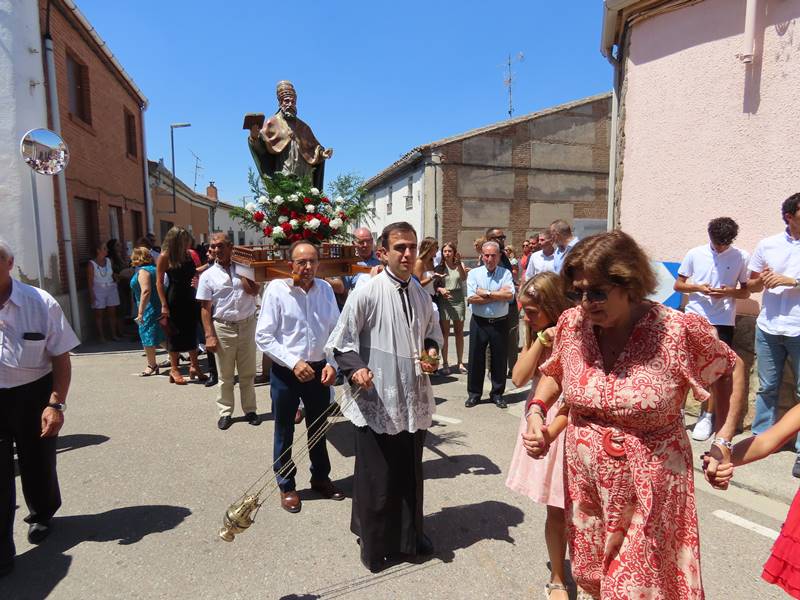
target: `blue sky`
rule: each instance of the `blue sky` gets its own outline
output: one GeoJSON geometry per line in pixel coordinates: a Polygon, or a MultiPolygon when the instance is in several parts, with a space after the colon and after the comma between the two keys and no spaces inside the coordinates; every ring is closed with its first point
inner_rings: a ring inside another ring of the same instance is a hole
{"type": "Polygon", "coordinates": [[[197,189],[202,192],[209,180],[215,180],[222,200],[238,204],[249,192],[246,173],[252,162],[241,125],[245,112],[275,112],[275,82],[289,78],[298,90],[298,115],[311,125],[321,143],[336,151],[326,168],[326,182],[338,173],[354,171],[368,178],[415,146],[507,118],[507,91],[503,84],[506,55],[524,52],[525,60],[513,66],[517,76],[514,87],[515,116],[611,89],[612,69],[599,53],[602,2],[598,0],[435,1],[349,1],[263,2],[188,0],[113,2],[106,0],[78,0],[78,5],[151,102],[146,115],[148,155],[153,161],[163,156],[169,168],[169,123],[189,121],[193,127],[175,131],[177,175],[192,186],[194,179],[194,151],[202,160],[197,189]]]}

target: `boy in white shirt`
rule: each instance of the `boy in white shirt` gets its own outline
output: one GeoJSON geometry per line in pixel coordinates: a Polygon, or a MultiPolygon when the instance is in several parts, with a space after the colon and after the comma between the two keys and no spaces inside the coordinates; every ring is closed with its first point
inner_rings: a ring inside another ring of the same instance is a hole
{"type": "MultiPolygon", "coordinates": [[[[732,346],[736,315],[736,299],[748,298],[747,286],[749,254],[732,245],[738,234],[738,224],[730,217],[718,217],[708,223],[709,243],[693,248],[687,253],[680,266],[674,287],[675,291],[689,294],[685,311],[703,316],[715,327],[721,340],[732,346]]],[[[704,406],[692,434],[693,439],[700,441],[708,439],[714,431],[713,415],[714,409],[713,395],[704,406]]]]}

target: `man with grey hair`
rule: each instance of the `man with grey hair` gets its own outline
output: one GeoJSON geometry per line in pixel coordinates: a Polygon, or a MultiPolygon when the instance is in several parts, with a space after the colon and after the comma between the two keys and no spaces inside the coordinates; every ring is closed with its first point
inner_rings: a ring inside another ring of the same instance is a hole
{"type": "Polygon", "coordinates": [[[256,411],[256,396],[254,386],[257,353],[255,340],[256,322],[256,297],[260,288],[256,283],[236,273],[231,262],[232,244],[225,232],[212,233],[209,249],[216,252],[216,263],[201,274],[197,288],[196,299],[201,302],[201,315],[207,351],[217,353],[219,386],[217,405],[219,412],[218,429],[225,430],[231,426],[234,407],[234,395],[235,375],[238,370],[241,406],[247,421],[252,425],[258,425],[262,422],[256,411]]]}
{"type": "Polygon", "coordinates": [[[56,469],[56,439],[64,421],[64,414],[71,377],[70,351],[80,343],[55,299],[45,291],[14,280],[11,275],[14,264],[13,251],[7,243],[0,239],[0,576],[7,575],[13,568],[15,552],[13,537],[14,514],[16,507],[16,488],[13,455],[16,447],[22,490],[30,513],[24,520],[29,524],[28,539],[31,544],[41,543],[49,535],[51,518],[62,504],[56,469]]]}
{"type": "Polygon", "coordinates": [[[482,265],[470,271],[467,277],[467,301],[472,307],[472,315],[470,323],[470,335],[468,381],[468,397],[464,405],[470,409],[480,402],[485,376],[486,350],[487,346],[491,349],[490,364],[490,376],[492,385],[490,400],[500,408],[508,407],[502,397],[505,392],[509,327],[509,303],[514,299],[514,286],[511,271],[498,265],[502,255],[499,243],[495,241],[486,241],[482,247],[482,265]]]}
{"type": "Polygon", "coordinates": [[[553,267],[555,273],[560,273],[563,265],[564,259],[571,249],[581,240],[573,235],[571,227],[569,223],[562,219],[557,219],[551,223],[549,228],[555,248],[553,267]]]}

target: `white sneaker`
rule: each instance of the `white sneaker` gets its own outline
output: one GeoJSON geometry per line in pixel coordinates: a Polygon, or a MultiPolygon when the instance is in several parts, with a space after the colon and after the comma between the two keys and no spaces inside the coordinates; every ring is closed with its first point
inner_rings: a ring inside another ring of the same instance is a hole
{"type": "Polygon", "coordinates": [[[697,441],[704,441],[711,437],[713,430],[713,414],[706,412],[702,412],[692,431],[692,438],[697,441]]]}

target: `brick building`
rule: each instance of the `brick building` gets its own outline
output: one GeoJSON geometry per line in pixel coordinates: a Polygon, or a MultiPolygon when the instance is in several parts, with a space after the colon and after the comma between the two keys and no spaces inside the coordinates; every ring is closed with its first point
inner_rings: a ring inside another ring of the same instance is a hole
{"type": "Polygon", "coordinates": [[[366,182],[365,187],[373,202],[375,218],[371,226],[376,233],[388,223],[400,220],[411,221],[421,236],[432,236],[442,241],[457,241],[465,257],[471,255],[472,241],[492,225],[505,228],[509,244],[518,244],[527,236],[542,229],[558,217],[571,221],[578,235],[582,236],[606,230],[609,150],[610,94],[602,94],[505,121],[417,147],[366,182]]]}
{"type": "Polygon", "coordinates": [[[148,161],[150,189],[154,210],[154,234],[160,243],[168,230],[175,225],[186,228],[193,234],[197,243],[206,242],[213,225],[213,215],[218,203],[217,189],[212,181],[207,188],[205,196],[197,193],[179,178],[175,178],[175,202],[173,206],[172,185],[172,173],[162,162],[148,161]]]}

